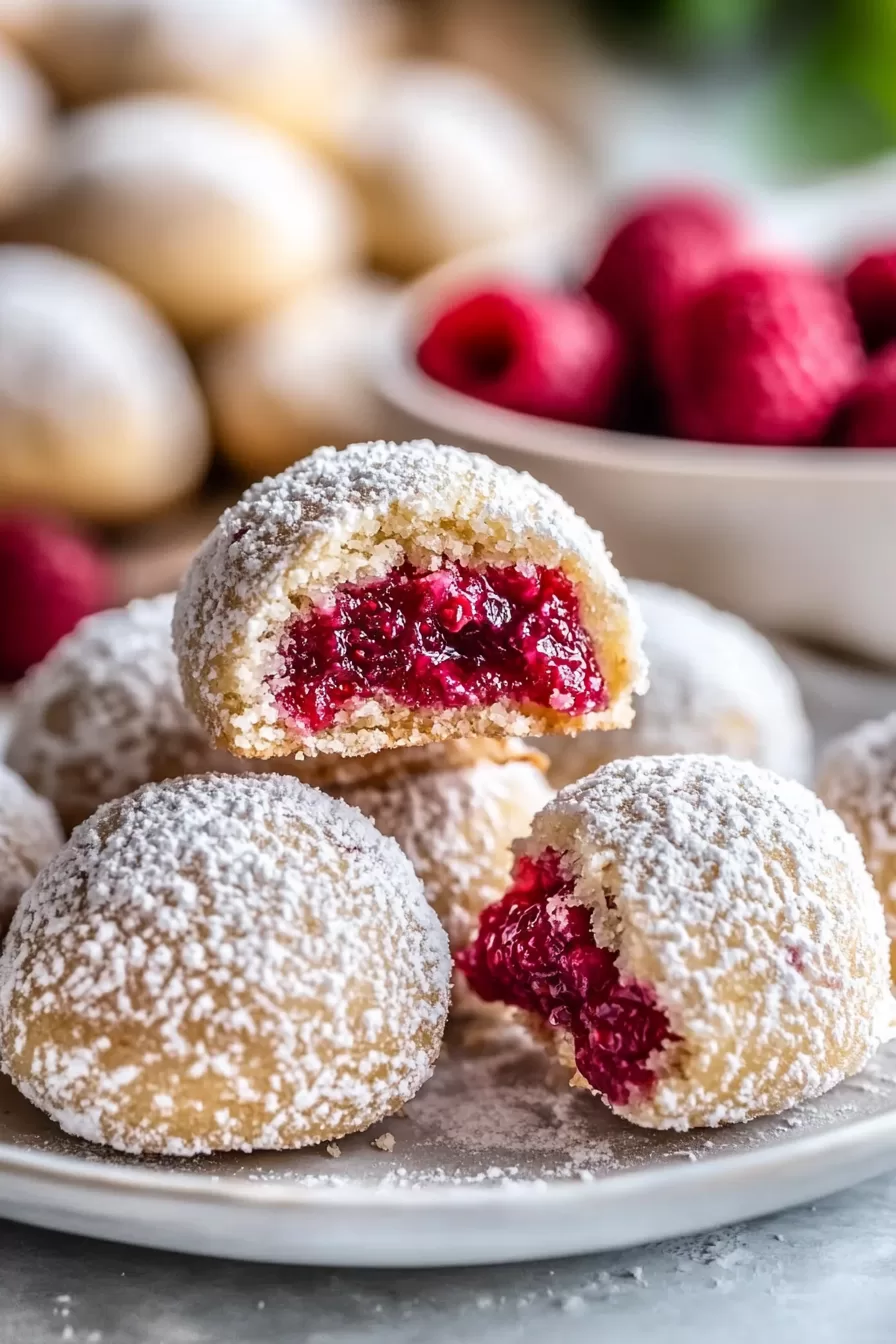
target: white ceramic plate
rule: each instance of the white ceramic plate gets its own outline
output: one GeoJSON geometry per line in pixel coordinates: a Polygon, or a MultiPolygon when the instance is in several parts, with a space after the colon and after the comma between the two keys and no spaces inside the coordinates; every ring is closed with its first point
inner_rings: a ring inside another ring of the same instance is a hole
{"type": "Polygon", "coordinates": [[[575,238],[533,239],[448,263],[412,287],[398,306],[387,336],[379,347],[373,375],[395,436],[423,436],[481,451],[516,468],[528,470],[562,493],[593,526],[602,529],[622,573],[684,587],[767,628],[896,664],[896,546],[893,541],[896,512],[896,451],[770,450],[701,444],[591,429],[505,411],[446,389],[421,373],[411,353],[427,313],[449,293],[486,277],[515,276],[554,284],[564,272],[577,273],[575,238]]]}
{"type": "Polygon", "coordinates": [[[827,1195],[896,1165],[896,1051],[880,1055],[866,1074],[783,1118],[685,1136],[642,1132],[617,1121],[589,1096],[574,1091],[552,1074],[542,1055],[495,1043],[484,1051],[456,1048],[441,1062],[433,1080],[402,1117],[341,1143],[337,1158],[320,1149],[294,1154],[255,1154],[176,1162],[131,1160],[67,1139],[5,1084],[0,1095],[0,1215],[50,1228],[161,1248],[257,1260],[344,1266],[407,1267],[512,1261],[595,1251],[699,1231],[827,1195]],[[372,1138],[389,1133],[395,1140],[391,1153],[372,1146],[372,1138]]]}

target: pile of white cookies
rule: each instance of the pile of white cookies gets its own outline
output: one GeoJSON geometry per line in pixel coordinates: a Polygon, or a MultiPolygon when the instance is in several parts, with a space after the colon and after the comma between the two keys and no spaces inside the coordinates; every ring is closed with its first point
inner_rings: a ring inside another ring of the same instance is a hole
{"type": "MultiPolygon", "coordinates": [[[[811,738],[794,679],[770,645],[743,623],[671,589],[621,583],[597,535],[546,487],[481,458],[429,444],[370,443],[320,451],[253,489],[224,515],[193,563],[177,599],[169,595],[88,618],[23,681],[0,787],[1,898],[7,921],[19,902],[0,962],[0,1050],[6,1074],[69,1133],[138,1154],[297,1147],[335,1139],[395,1112],[426,1080],[440,1051],[455,956],[455,1010],[498,1002],[568,1065],[572,1079],[639,1126],[680,1129],[729,1123],[788,1108],[858,1071],[893,1027],[884,913],[859,847],[838,816],[793,777],[811,770],[811,738]],[[367,603],[365,635],[388,648],[420,609],[422,649],[455,649],[447,700],[436,701],[425,663],[390,695],[377,690],[382,669],[364,656],[351,665],[367,689],[344,694],[339,672],[315,721],[291,709],[327,658],[353,657],[355,627],[338,625],[339,603],[367,603]],[[591,699],[548,693],[456,695],[473,658],[495,658],[493,674],[539,677],[579,655],[596,660],[591,699]],[[567,581],[577,596],[531,661],[487,640],[506,628],[513,590],[532,607],[519,629],[555,616],[567,581]],[[478,615],[468,594],[510,569],[520,582],[478,615]],[[295,631],[320,617],[326,639],[309,662],[295,662],[295,631]],[[388,630],[375,615],[385,593],[391,603],[388,630]],[[653,686],[645,690],[643,649],[653,662],[653,686]],[[515,734],[537,734],[551,760],[515,734]],[[473,642],[450,641],[472,621],[473,642]]],[[[860,736],[828,758],[822,790],[860,836],[893,915],[887,849],[895,833],[893,725],[860,736]]]]}
{"type": "Polygon", "coordinates": [[[365,268],[402,277],[475,245],[508,236],[554,214],[571,181],[563,149],[536,116],[484,76],[457,65],[404,57],[401,25],[388,0],[20,0],[0,6],[0,498],[7,505],[60,508],[105,525],[141,519],[190,494],[205,475],[213,442],[249,480],[282,468],[323,441],[342,445],[370,432],[377,412],[365,378],[367,345],[380,327],[392,287],[365,268]]]}

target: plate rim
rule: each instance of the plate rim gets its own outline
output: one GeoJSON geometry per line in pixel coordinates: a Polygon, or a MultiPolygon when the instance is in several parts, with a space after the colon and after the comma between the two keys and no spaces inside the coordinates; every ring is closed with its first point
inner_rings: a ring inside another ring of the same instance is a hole
{"type": "MultiPolygon", "coordinates": [[[[27,1177],[61,1186],[161,1199],[176,1197],[229,1208],[244,1206],[283,1208],[345,1207],[432,1211],[457,1207],[474,1209],[506,1202],[516,1207],[529,1195],[540,1205],[591,1205],[605,1198],[621,1198],[646,1186],[658,1195],[671,1196],[681,1189],[693,1193],[705,1187],[718,1187],[747,1178],[767,1179],[782,1162],[812,1164],[817,1158],[890,1147],[896,1168],[896,1102],[879,1113],[855,1121],[846,1120],[807,1134],[760,1142],[752,1149],[672,1163],[646,1163],[640,1168],[598,1173],[586,1181],[577,1176],[512,1178],[499,1185],[439,1183],[401,1186],[361,1184],[306,1186],[287,1178],[255,1181],[231,1175],[202,1172],[190,1173],[51,1153],[0,1141],[0,1176],[27,1177]]],[[[255,1150],[259,1156],[280,1150],[255,1150]]]]}

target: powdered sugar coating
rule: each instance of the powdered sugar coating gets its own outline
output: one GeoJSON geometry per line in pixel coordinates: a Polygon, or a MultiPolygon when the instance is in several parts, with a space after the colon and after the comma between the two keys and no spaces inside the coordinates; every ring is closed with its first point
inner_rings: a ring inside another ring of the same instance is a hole
{"type": "MultiPolygon", "coordinates": [[[[731,1123],[784,1110],[859,1071],[891,1029],[893,1002],[889,992],[886,938],[880,904],[856,843],[838,817],[805,788],[752,765],[727,758],[695,755],[630,759],[614,762],[560,793],[535,820],[531,837],[514,848],[535,856],[549,847],[560,851],[577,880],[574,900],[592,908],[596,943],[617,951],[620,973],[652,988],[680,1042],[667,1045],[653,1067],[659,1078],[653,1092],[613,1108],[641,1126],[676,1129],[731,1123]]],[[[568,1039],[553,1033],[561,1054],[569,1058],[568,1039]]]]}
{"type": "Polygon", "coordinates": [[[9,762],[37,792],[53,801],[68,831],[91,814],[103,803],[122,796],[143,784],[175,776],[211,771],[240,772],[248,765],[211,747],[199,725],[184,705],[170,635],[175,596],[168,594],[148,600],[133,600],[126,608],[103,611],[81,622],[23,681],[17,691],[15,723],[6,755],[9,762]]]}
{"type": "Polygon", "coordinates": [[[645,624],[645,650],[651,669],[651,687],[636,706],[634,725],[628,730],[545,742],[544,746],[554,763],[550,778],[558,787],[589,774],[606,761],[631,756],[689,753],[723,754],[751,760],[784,776],[806,781],[811,775],[812,736],[795,676],[767,639],[739,617],[717,609],[689,593],[660,584],[631,581],[631,592],[640,605],[645,624]]]}
{"type": "Polygon", "coordinates": [[[485,760],[465,768],[438,769],[371,782],[343,789],[341,797],[369,817],[381,832],[396,838],[424,885],[427,898],[443,923],[453,951],[467,944],[481,909],[504,894],[512,864],[511,842],[527,834],[533,818],[553,795],[538,764],[523,759],[502,764],[485,760]]]}
{"type": "Polygon", "coordinates": [[[599,536],[547,486],[484,457],[423,440],[404,444],[377,442],[351,445],[340,453],[327,447],[249,489],[238,504],[226,512],[190,567],[178,597],[173,630],[185,698],[214,740],[245,756],[310,755],[326,752],[349,756],[468,734],[497,736],[622,726],[630,721],[632,692],[646,685],[639,618],[599,536]],[[439,567],[445,556],[465,565],[536,564],[563,569],[577,587],[582,625],[594,641],[609,695],[607,710],[575,717],[556,710],[505,703],[425,712],[372,699],[354,703],[340,711],[333,726],[317,733],[283,720],[272,688],[280,671],[278,653],[285,627],[295,614],[325,600],[340,583],[377,579],[405,562],[427,570],[439,567]]]}
{"type": "Polygon", "coordinates": [[[5,1069],[22,1092],[70,1133],[126,1151],[188,1155],[212,1150],[300,1147],[364,1128],[410,1099],[430,1073],[445,1021],[450,973],[447,941],[404,854],[355,810],[288,777],[208,775],[147,786],[127,798],[108,804],[78,829],[21,902],[0,961],[0,1035],[5,1069]]]}
{"type": "Polygon", "coordinates": [[[818,792],[828,806],[835,810],[858,839],[883,904],[891,950],[892,973],[896,980],[896,712],[881,719],[866,722],[832,742],[822,756],[817,781],[818,792]]]}
{"type": "Polygon", "coordinates": [[[5,930],[22,895],[40,870],[52,857],[63,843],[63,834],[57,817],[50,803],[35,794],[25,781],[7,767],[0,765],[0,934],[5,930]]]}

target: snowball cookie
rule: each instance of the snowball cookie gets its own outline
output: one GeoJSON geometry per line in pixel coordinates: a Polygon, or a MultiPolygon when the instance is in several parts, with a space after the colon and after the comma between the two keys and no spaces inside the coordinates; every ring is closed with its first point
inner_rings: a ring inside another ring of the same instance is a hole
{"type": "Polygon", "coordinates": [[[309,154],[277,134],[198,101],[161,95],[131,98],[77,112],[59,133],[52,163],[26,223],[38,237],[100,262],[144,292],[188,337],[206,335],[265,309],[300,285],[346,267],[355,257],[355,223],[351,202],[341,184],[309,154]]]}
{"type": "Polygon", "coordinates": [[[858,839],[883,904],[888,933],[891,941],[891,975],[896,982],[896,716],[895,712],[882,720],[866,722],[831,743],[821,758],[816,790],[826,804],[835,810],[858,839]]]}
{"type": "Polygon", "coordinates": [[[54,1118],[66,1132],[125,1151],[185,1156],[209,1151],[298,1148],[362,1129],[397,1110],[427,1080],[437,1055],[447,1011],[450,965],[446,938],[406,857],[357,811],[289,777],[207,775],[149,785],[104,807],[79,828],[21,902],[0,963],[0,1042],[5,1070],[26,1097],[54,1118]]]}
{"type": "Polygon", "coordinates": [[[534,816],[553,796],[544,774],[545,758],[515,741],[503,763],[485,758],[467,765],[419,770],[358,784],[342,790],[340,796],[368,816],[382,833],[395,837],[422,881],[428,901],[439,916],[454,951],[467,944],[483,908],[500,897],[506,889],[512,865],[511,842],[527,834],[534,816]]]}
{"type": "Polygon", "coordinates": [[[135,0],[48,0],[46,17],[34,35],[33,46],[44,68],[69,101],[88,102],[126,93],[162,90],[207,98],[302,138],[329,145],[346,98],[374,55],[356,21],[355,5],[328,0],[135,0]]]}
{"type": "Polygon", "coordinates": [[[248,764],[212,748],[183,702],[170,633],[175,596],[168,594],[149,600],[134,599],[126,608],[103,611],[84,620],[29,672],[17,689],[14,722],[6,758],[37,792],[54,804],[67,831],[92,814],[101,804],[129,793],[144,783],[205,771],[241,772],[248,764]]]}
{"type": "Polygon", "coordinates": [[[0,246],[0,495],[6,505],[59,509],[102,522],[122,522],[152,513],[192,491],[206,471],[209,453],[205,413],[187,360],[170,331],[138,296],[99,268],[45,247],[0,246]]]}
{"type": "Polygon", "coordinates": [[[770,643],[739,617],[718,610],[690,594],[659,584],[632,581],[629,589],[639,604],[646,626],[645,649],[651,672],[649,689],[636,706],[634,725],[627,731],[544,740],[543,747],[552,760],[550,778],[557,788],[589,774],[605,762],[623,757],[699,752],[750,759],[787,777],[807,780],[811,775],[812,736],[795,677],[770,643]]]}
{"type": "Polygon", "coordinates": [[[375,340],[380,339],[391,296],[386,284],[356,275],[329,282],[299,294],[283,306],[225,334],[206,348],[201,360],[201,373],[221,449],[236,467],[252,479],[279,471],[324,442],[341,447],[370,432],[382,415],[368,378],[368,366],[375,340]]]}
{"type": "Polygon", "coordinates": [[[38,176],[41,162],[49,148],[52,102],[49,90],[40,75],[0,37],[0,214],[6,214],[19,205],[38,176]]]}
{"type": "Polygon", "coordinates": [[[0,763],[0,934],[5,932],[20,898],[40,870],[52,857],[63,843],[63,834],[52,806],[44,799],[37,796],[23,779],[0,763]]]}
{"type": "Polygon", "coordinates": [[[803,786],[748,763],[719,756],[634,757],[611,763],[560,793],[535,819],[531,837],[518,845],[514,882],[506,896],[483,914],[476,940],[458,962],[479,995],[519,1008],[574,1072],[573,1082],[599,1094],[615,1112],[644,1127],[679,1130],[737,1122],[785,1110],[858,1072],[892,1029],[887,944],[881,907],[857,843],[837,817],[803,786]]]}
{"type": "Polygon", "coordinates": [[[413,62],[385,67],[381,78],[361,87],[344,123],[344,155],[366,208],[369,249],[376,264],[399,275],[420,271],[458,253],[555,221],[574,204],[573,175],[567,157],[531,112],[479,72],[448,64],[413,62]]]}
{"type": "Polygon", "coordinates": [[[600,537],[547,486],[479,455],[419,441],[402,444],[379,442],[321,449],[279,475],[256,484],[224,515],[188,569],[175,606],[174,639],[186,701],[215,743],[245,757],[363,755],[388,748],[464,736],[496,736],[625,726],[631,719],[631,696],[643,681],[639,623],[600,537]]]}

